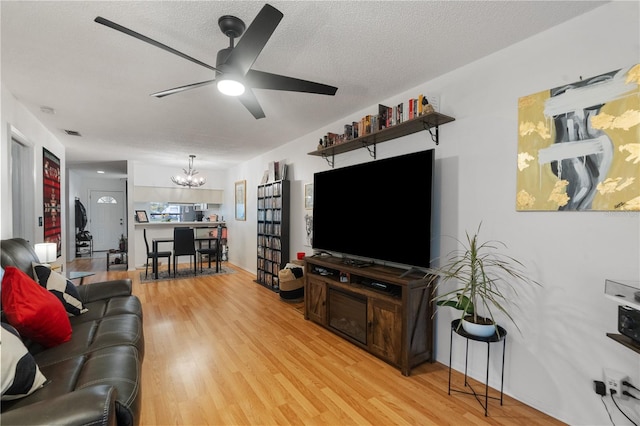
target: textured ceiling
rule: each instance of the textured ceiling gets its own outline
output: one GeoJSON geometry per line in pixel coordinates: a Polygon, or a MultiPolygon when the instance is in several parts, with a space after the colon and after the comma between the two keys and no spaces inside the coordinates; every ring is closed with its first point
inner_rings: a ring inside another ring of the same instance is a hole
{"type": "Polygon", "coordinates": [[[218,28],[218,17],[233,14],[249,24],[265,3],[249,1],[42,1],[0,1],[1,6],[1,76],[3,85],[43,123],[67,148],[67,165],[74,169],[100,162],[114,165],[123,160],[140,160],[153,164],[185,167],[189,154],[197,154],[197,168],[226,169],[375,103],[430,80],[597,7],[606,2],[584,1],[386,1],[382,2],[328,1],[295,1],[270,3],[285,15],[252,68],[319,82],[339,87],[335,97],[264,90],[254,91],[267,117],[257,121],[237,100],[220,94],[211,85],[158,99],[150,93],[213,78],[212,71],[92,21],[100,15],[213,66],[217,51],[228,46],[228,40],[218,28]],[[64,129],[79,131],[81,137],[65,135],[64,129]],[[42,113],[41,106],[55,108],[55,114],[42,113]]]}

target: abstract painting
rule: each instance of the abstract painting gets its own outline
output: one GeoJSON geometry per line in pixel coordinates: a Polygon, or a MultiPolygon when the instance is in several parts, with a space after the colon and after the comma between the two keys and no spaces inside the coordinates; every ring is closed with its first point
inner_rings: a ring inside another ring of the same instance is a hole
{"type": "Polygon", "coordinates": [[[517,211],[640,211],[640,64],[609,72],[520,98],[518,104],[518,143],[516,205],[517,211]]]}
{"type": "Polygon", "coordinates": [[[57,257],[62,256],[61,221],[61,200],[60,159],[43,147],[43,194],[44,226],[44,242],[56,243],[57,247],[57,257]]]}

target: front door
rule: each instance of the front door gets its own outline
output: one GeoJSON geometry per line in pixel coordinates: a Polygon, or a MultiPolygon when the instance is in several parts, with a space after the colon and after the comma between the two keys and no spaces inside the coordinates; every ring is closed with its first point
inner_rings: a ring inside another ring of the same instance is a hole
{"type": "Polygon", "coordinates": [[[119,245],[120,236],[126,234],[126,222],[125,224],[126,210],[124,191],[118,191],[90,190],[89,228],[93,238],[93,251],[103,251],[111,249],[117,249],[119,245]]]}

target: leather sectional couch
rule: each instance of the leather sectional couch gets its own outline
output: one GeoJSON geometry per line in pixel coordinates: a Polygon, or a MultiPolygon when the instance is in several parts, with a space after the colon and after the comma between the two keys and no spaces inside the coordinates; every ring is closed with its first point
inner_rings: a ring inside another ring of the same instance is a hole
{"type": "MultiPolygon", "coordinates": [[[[139,423],[141,400],[141,369],[144,353],[142,310],[141,302],[133,293],[130,279],[122,279],[90,284],[75,287],[87,312],[69,318],[72,333],[68,341],[48,348],[22,337],[23,342],[47,381],[43,386],[27,396],[11,400],[2,400],[1,422],[8,425],[30,424],[53,425],[135,425],[139,423]]],[[[2,268],[13,266],[34,278],[32,263],[39,263],[33,247],[24,239],[15,238],[1,241],[0,253],[2,268]]],[[[3,322],[7,322],[3,309],[3,322]]]]}

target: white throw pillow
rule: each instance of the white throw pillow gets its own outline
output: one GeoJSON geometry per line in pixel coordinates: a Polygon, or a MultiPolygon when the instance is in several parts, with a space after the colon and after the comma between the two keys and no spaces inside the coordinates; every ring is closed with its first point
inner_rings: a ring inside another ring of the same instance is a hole
{"type": "Polygon", "coordinates": [[[64,306],[67,313],[72,316],[77,316],[87,312],[89,310],[84,307],[77,290],[73,283],[60,274],[52,270],[47,266],[35,263],[32,263],[35,279],[40,285],[48,290],[60,300],[64,306]]]}
{"type": "Polygon", "coordinates": [[[10,400],[22,398],[32,393],[43,386],[47,380],[41,372],[34,359],[22,342],[17,331],[10,325],[6,323],[2,323],[0,342],[1,360],[1,378],[2,400],[10,400]]]}

